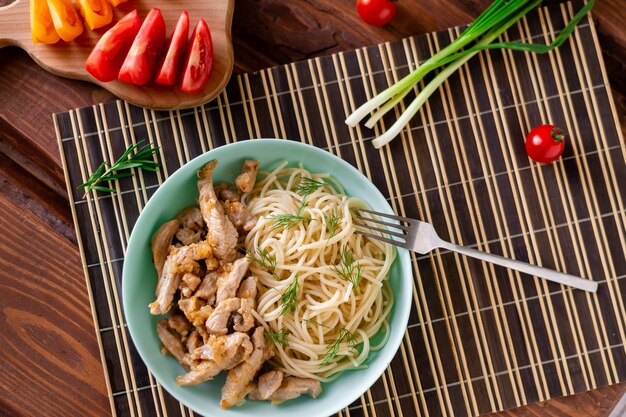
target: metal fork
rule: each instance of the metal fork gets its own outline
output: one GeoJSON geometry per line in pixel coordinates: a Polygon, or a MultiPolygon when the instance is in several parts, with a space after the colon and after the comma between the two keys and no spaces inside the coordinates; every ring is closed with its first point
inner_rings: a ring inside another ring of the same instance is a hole
{"type": "Polygon", "coordinates": [[[422,254],[425,254],[437,248],[445,249],[498,265],[505,267],[589,292],[596,292],[598,286],[597,282],[511,259],[446,242],[439,237],[431,224],[417,220],[364,209],[360,209],[356,218],[375,225],[363,223],[355,223],[355,226],[380,234],[369,233],[357,229],[356,233],[422,254]],[[362,213],[366,213],[383,218],[398,222],[392,222],[370,217],[363,216],[362,213]],[[389,230],[390,227],[397,230],[389,230]]]}

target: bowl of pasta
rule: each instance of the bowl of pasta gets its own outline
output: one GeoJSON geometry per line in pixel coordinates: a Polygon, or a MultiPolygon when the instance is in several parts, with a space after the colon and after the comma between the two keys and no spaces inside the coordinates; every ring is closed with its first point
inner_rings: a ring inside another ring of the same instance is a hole
{"type": "Polygon", "coordinates": [[[122,297],[129,332],[142,359],[161,385],[179,401],[200,414],[215,416],[266,414],[274,416],[329,416],[350,405],[373,385],[393,359],[404,336],[411,304],[412,284],[411,264],[408,252],[358,233],[355,223],[363,208],[393,214],[388,202],[375,186],[352,165],[323,150],[290,140],[257,139],[223,146],[195,158],[170,176],[151,197],[136,222],[129,241],[123,268],[122,297]]]}

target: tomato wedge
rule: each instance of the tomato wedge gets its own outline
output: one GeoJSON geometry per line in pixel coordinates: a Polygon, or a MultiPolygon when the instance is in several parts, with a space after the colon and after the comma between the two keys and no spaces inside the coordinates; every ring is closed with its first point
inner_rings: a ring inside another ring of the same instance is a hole
{"type": "Polygon", "coordinates": [[[159,8],[152,8],[148,14],[141,27],[119,72],[118,79],[124,82],[137,85],[143,85],[151,79],[155,71],[156,63],[160,53],[165,43],[165,23],[159,8]]]}
{"type": "Polygon", "coordinates": [[[85,66],[87,71],[97,79],[104,82],[115,80],[132,44],[140,29],[141,23],[137,10],[135,10],[129,13],[103,35],[98,42],[88,58],[85,66]]]}
{"type": "Polygon", "coordinates": [[[181,90],[186,93],[193,94],[200,92],[206,86],[212,69],[213,59],[213,46],[209,28],[205,20],[201,18],[194,29],[187,52],[183,71],[180,84],[181,90]]]}
{"type": "Polygon", "coordinates": [[[69,42],[73,40],[83,32],[84,28],[79,15],[71,0],[47,0],[47,2],[55,29],[60,38],[67,42],[69,42]]]}
{"type": "Polygon", "coordinates": [[[89,28],[91,30],[108,25],[113,20],[112,6],[105,0],[77,0],[78,7],[85,20],[85,22],[89,28]]]}
{"type": "Polygon", "coordinates": [[[164,85],[173,85],[176,83],[185,54],[187,46],[189,29],[189,17],[187,11],[183,11],[180,16],[174,31],[171,37],[165,54],[158,68],[155,82],[164,85]]]}
{"type": "Polygon", "coordinates": [[[47,2],[47,0],[30,0],[30,19],[32,39],[33,43],[53,44],[59,41],[60,38],[55,29],[47,2]]]}

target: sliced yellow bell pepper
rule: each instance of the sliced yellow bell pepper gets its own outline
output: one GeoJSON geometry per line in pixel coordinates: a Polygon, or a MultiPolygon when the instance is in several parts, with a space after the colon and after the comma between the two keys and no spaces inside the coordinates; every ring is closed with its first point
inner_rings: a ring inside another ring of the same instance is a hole
{"type": "Polygon", "coordinates": [[[83,32],[84,28],[82,21],[76,9],[71,0],[47,0],[47,1],[54,26],[57,33],[64,41],[69,42],[73,40],[83,32]]]}
{"type": "Polygon", "coordinates": [[[109,2],[114,6],[112,7],[117,7],[119,4],[124,3],[129,0],[109,0],[109,2]]]}
{"type": "Polygon", "coordinates": [[[55,30],[47,3],[47,0],[30,0],[30,19],[32,39],[33,43],[53,44],[59,41],[60,37],[55,30]]]}
{"type": "Polygon", "coordinates": [[[78,6],[84,18],[87,25],[91,30],[105,26],[112,22],[113,16],[111,5],[105,0],[78,0],[78,6]]]}

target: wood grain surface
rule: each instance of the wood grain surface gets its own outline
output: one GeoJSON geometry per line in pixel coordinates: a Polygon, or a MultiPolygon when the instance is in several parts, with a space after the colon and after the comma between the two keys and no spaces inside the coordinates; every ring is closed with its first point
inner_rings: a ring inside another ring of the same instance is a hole
{"type": "Polygon", "coordinates": [[[93,82],[112,92],[121,98],[140,106],[166,109],[191,107],[208,102],[220,92],[228,81],[232,72],[234,58],[230,31],[233,12],[233,0],[218,0],[206,2],[200,2],[193,0],[182,0],[174,2],[166,0],[134,1],[124,3],[114,9],[114,22],[136,8],[143,19],[153,6],[161,10],[166,26],[167,36],[171,35],[182,9],[189,11],[191,30],[202,16],[210,26],[215,56],[212,73],[208,83],[201,91],[195,94],[186,94],[175,86],[163,86],[153,83],[142,86],[131,85],[119,81],[103,82],[97,80],[85,70],[85,62],[98,40],[111,25],[92,31],[86,27],[81,35],[71,42],[60,41],[53,45],[32,44],[29,17],[29,0],[16,0],[4,6],[0,2],[0,48],[10,45],[16,45],[30,54],[33,60],[45,69],[55,74],[69,78],[93,82]]]}
{"type": "MultiPolygon", "coordinates": [[[[25,52],[13,47],[0,49],[0,231],[0,282],[2,289],[0,296],[0,387],[0,415],[15,416],[47,415],[52,416],[81,415],[107,416],[110,411],[82,272],[50,113],[110,100],[111,94],[90,83],[59,78],[40,69],[25,52]]],[[[471,22],[489,1],[405,0],[400,2],[397,16],[387,28],[372,28],[361,22],[355,14],[353,0],[291,0],[238,0],[235,5],[233,32],[236,72],[242,72],[417,34],[471,22]]],[[[626,82],[623,76],[626,59],[626,11],[621,0],[599,0],[593,12],[623,131],[625,126],[626,82]]],[[[621,385],[529,406],[499,414],[497,416],[607,416],[626,388],[621,385]]]]}

